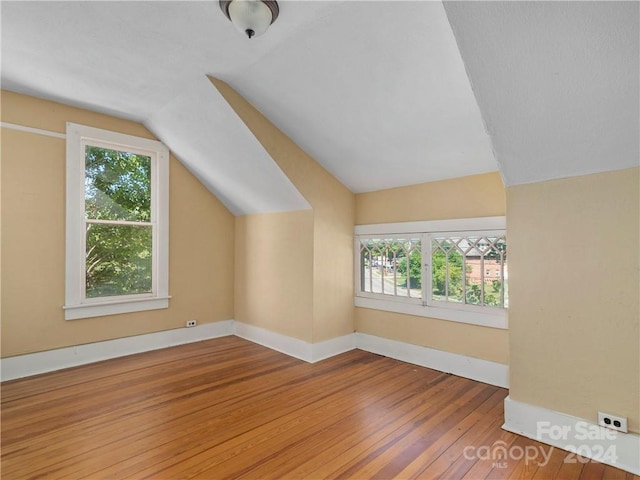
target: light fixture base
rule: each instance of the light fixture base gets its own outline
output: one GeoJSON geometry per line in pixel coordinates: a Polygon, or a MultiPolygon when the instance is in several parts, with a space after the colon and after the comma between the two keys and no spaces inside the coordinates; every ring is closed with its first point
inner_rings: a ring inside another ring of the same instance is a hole
{"type": "Polygon", "coordinates": [[[277,1],[273,0],[219,0],[219,5],[224,14],[234,25],[239,30],[245,34],[250,38],[264,33],[268,26],[274,23],[279,14],[279,7],[277,1]],[[257,15],[257,11],[261,10],[249,5],[253,5],[260,4],[264,6],[260,7],[264,12],[270,12],[271,16],[270,22],[264,14],[257,15]],[[235,13],[233,5],[235,6],[235,13]]]}

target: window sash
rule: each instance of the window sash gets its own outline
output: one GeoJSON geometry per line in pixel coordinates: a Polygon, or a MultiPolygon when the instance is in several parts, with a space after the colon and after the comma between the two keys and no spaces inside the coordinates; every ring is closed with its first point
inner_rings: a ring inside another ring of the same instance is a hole
{"type": "MultiPolygon", "coordinates": [[[[428,222],[410,222],[406,224],[373,225],[357,226],[355,238],[355,268],[356,306],[361,306],[411,314],[420,311],[420,315],[457,321],[458,315],[462,322],[502,328],[506,328],[506,318],[507,308],[498,306],[466,304],[466,291],[462,302],[439,301],[433,299],[433,279],[432,240],[447,237],[496,237],[507,236],[503,217],[489,217],[483,218],[428,222]],[[417,239],[421,240],[422,298],[418,299],[364,291],[362,283],[361,245],[376,239],[417,239]],[[464,228],[465,223],[475,228],[464,228]],[[389,234],[379,233],[388,230],[389,234]],[[489,228],[482,228],[484,223],[489,228]],[[431,226],[431,231],[427,230],[431,226]]],[[[501,264],[501,278],[502,283],[501,290],[505,290],[504,264],[501,264]]],[[[466,269],[462,275],[466,277],[466,269]]]]}
{"type": "MultiPolygon", "coordinates": [[[[393,297],[409,300],[418,300],[414,297],[394,294],[387,292],[381,293],[365,290],[366,286],[362,284],[363,271],[362,258],[362,246],[371,241],[403,240],[408,241],[417,240],[421,242],[421,260],[423,277],[421,282],[423,294],[421,302],[425,305],[435,304],[445,308],[453,308],[468,307],[472,311],[478,308],[487,309],[503,309],[503,307],[495,307],[488,305],[476,305],[466,303],[466,294],[461,303],[437,300],[433,298],[433,277],[432,244],[433,240],[452,237],[456,238],[489,237],[506,237],[506,230],[475,230],[473,231],[453,231],[436,233],[376,235],[360,235],[356,236],[355,250],[358,254],[356,273],[357,285],[357,295],[370,298],[393,297]]],[[[504,282],[504,263],[500,263],[501,274],[499,278],[504,282]]],[[[485,275],[481,271],[483,282],[485,275]]]]}
{"type": "Polygon", "coordinates": [[[156,297],[158,290],[158,271],[157,244],[157,229],[155,223],[145,222],[90,220],[85,220],[84,224],[86,233],[88,224],[124,226],[140,226],[151,227],[152,245],[151,244],[152,251],[151,270],[152,274],[151,283],[151,291],[149,292],[118,295],[106,295],[98,297],[88,297],[86,293],[87,284],[86,279],[87,272],[86,265],[86,260],[87,250],[86,245],[87,235],[85,234],[83,238],[83,249],[85,261],[83,263],[83,274],[84,282],[82,282],[82,298],[81,303],[86,304],[97,303],[101,303],[106,300],[114,302],[140,299],[156,297]]]}
{"type": "Polygon", "coordinates": [[[122,220],[87,219],[85,206],[86,196],[84,190],[82,195],[83,231],[86,232],[88,224],[130,225],[135,226],[152,226],[152,279],[151,292],[136,294],[130,294],[96,297],[87,297],[86,292],[87,283],[86,256],[87,252],[86,243],[87,238],[86,233],[82,236],[81,247],[83,259],[82,266],[81,303],[101,303],[107,299],[114,302],[153,297],[157,296],[158,290],[158,257],[157,253],[158,243],[157,233],[158,179],[158,155],[156,151],[148,150],[118,143],[86,138],[82,138],[80,144],[83,166],[81,180],[81,185],[85,185],[86,179],[86,147],[96,147],[126,153],[131,153],[150,157],[151,168],[150,185],[151,194],[150,209],[150,222],[122,220]]]}
{"type": "MultiPolygon", "coordinates": [[[[392,268],[392,274],[387,272],[386,263],[380,270],[380,287],[381,293],[373,292],[374,274],[374,266],[371,262],[369,265],[369,281],[370,291],[365,291],[366,285],[362,284],[366,273],[362,267],[358,269],[359,283],[360,287],[359,292],[366,296],[370,295],[377,299],[379,295],[392,298],[399,298],[416,303],[421,303],[423,295],[422,290],[419,298],[411,296],[410,271],[410,257],[416,248],[412,246],[408,251],[402,248],[406,257],[399,257],[396,255],[387,256],[381,255],[387,262],[392,261],[394,264],[392,268]],[[398,286],[398,259],[407,258],[406,272],[405,277],[405,286],[398,286]],[[393,280],[391,285],[387,285],[386,279],[390,274],[393,280]],[[406,290],[406,293],[398,294],[399,289],[406,290]],[[385,286],[393,289],[393,292],[386,291],[385,286]]],[[[356,248],[358,252],[360,263],[362,260],[362,249],[365,244],[375,240],[380,240],[386,242],[402,241],[414,244],[421,241],[422,235],[395,235],[372,236],[360,236],[356,248]]],[[[388,254],[389,250],[388,245],[384,249],[388,254]]],[[[370,260],[373,260],[373,256],[369,253],[370,260]]]]}
{"type": "MultiPolygon", "coordinates": [[[[443,308],[450,308],[471,311],[478,311],[479,308],[485,311],[489,310],[502,311],[508,307],[485,305],[478,305],[467,303],[466,288],[463,288],[463,301],[459,303],[455,302],[437,300],[433,298],[433,271],[432,242],[434,239],[456,237],[468,238],[471,237],[506,237],[506,230],[475,230],[473,231],[460,231],[429,233],[424,234],[425,238],[423,245],[422,260],[425,268],[425,272],[429,279],[427,283],[425,295],[426,299],[425,305],[437,306],[443,308]]],[[[504,291],[505,287],[504,276],[504,260],[500,266],[501,272],[500,279],[502,283],[501,290],[501,304],[504,305],[504,291]]],[[[484,292],[484,267],[481,262],[481,280],[483,285],[482,292],[484,292]]],[[[463,284],[466,287],[466,272],[462,271],[462,278],[463,284]]],[[[466,262],[463,255],[463,267],[466,262]]]]}

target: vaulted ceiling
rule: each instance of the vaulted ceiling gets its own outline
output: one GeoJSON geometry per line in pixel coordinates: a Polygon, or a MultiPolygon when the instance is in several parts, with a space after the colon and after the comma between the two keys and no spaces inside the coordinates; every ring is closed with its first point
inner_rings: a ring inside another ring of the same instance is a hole
{"type": "Polygon", "coordinates": [[[208,80],[207,75],[225,80],[301,147],[356,193],[499,170],[506,186],[636,166],[639,161],[639,4],[635,2],[542,2],[328,1],[280,1],[280,17],[264,36],[249,40],[237,33],[219,9],[217,0],[206,1],[86,2],[2,2],[2,88],[141,121],[171,149],[192,172],[236,214],[309,208],[306,202],[208,80]]]}

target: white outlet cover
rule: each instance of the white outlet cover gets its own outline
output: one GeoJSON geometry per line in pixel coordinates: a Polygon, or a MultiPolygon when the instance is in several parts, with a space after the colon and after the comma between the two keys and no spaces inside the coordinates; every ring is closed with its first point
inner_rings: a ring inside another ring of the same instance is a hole
{"type": "Polygon", "coordinates": [[[625,433],[628,433],[627,419],[623,417],[620,417],[606,413],[598,412],[598,424],[603,427],[608,428],[625,433]],[[619,427],[614,424],[615,421],[619,422],[620,426],[619,427]],[[611,423],[606,423],[605,419],[609,419],[611,423]]]}

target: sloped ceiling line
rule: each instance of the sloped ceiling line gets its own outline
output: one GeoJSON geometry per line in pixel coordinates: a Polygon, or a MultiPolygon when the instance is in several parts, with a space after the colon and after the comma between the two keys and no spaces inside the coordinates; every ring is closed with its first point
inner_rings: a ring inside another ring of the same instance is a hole
{"type": "Polygon", "coordinates": [[[145,126],[169,147],[174,153],[223,203],[235,215],[301,210],[312,208],[285,175],[250,131],[204,74],[198,80],[187,85],[184,92],[166,105],[145,122],[145,126]]]}

